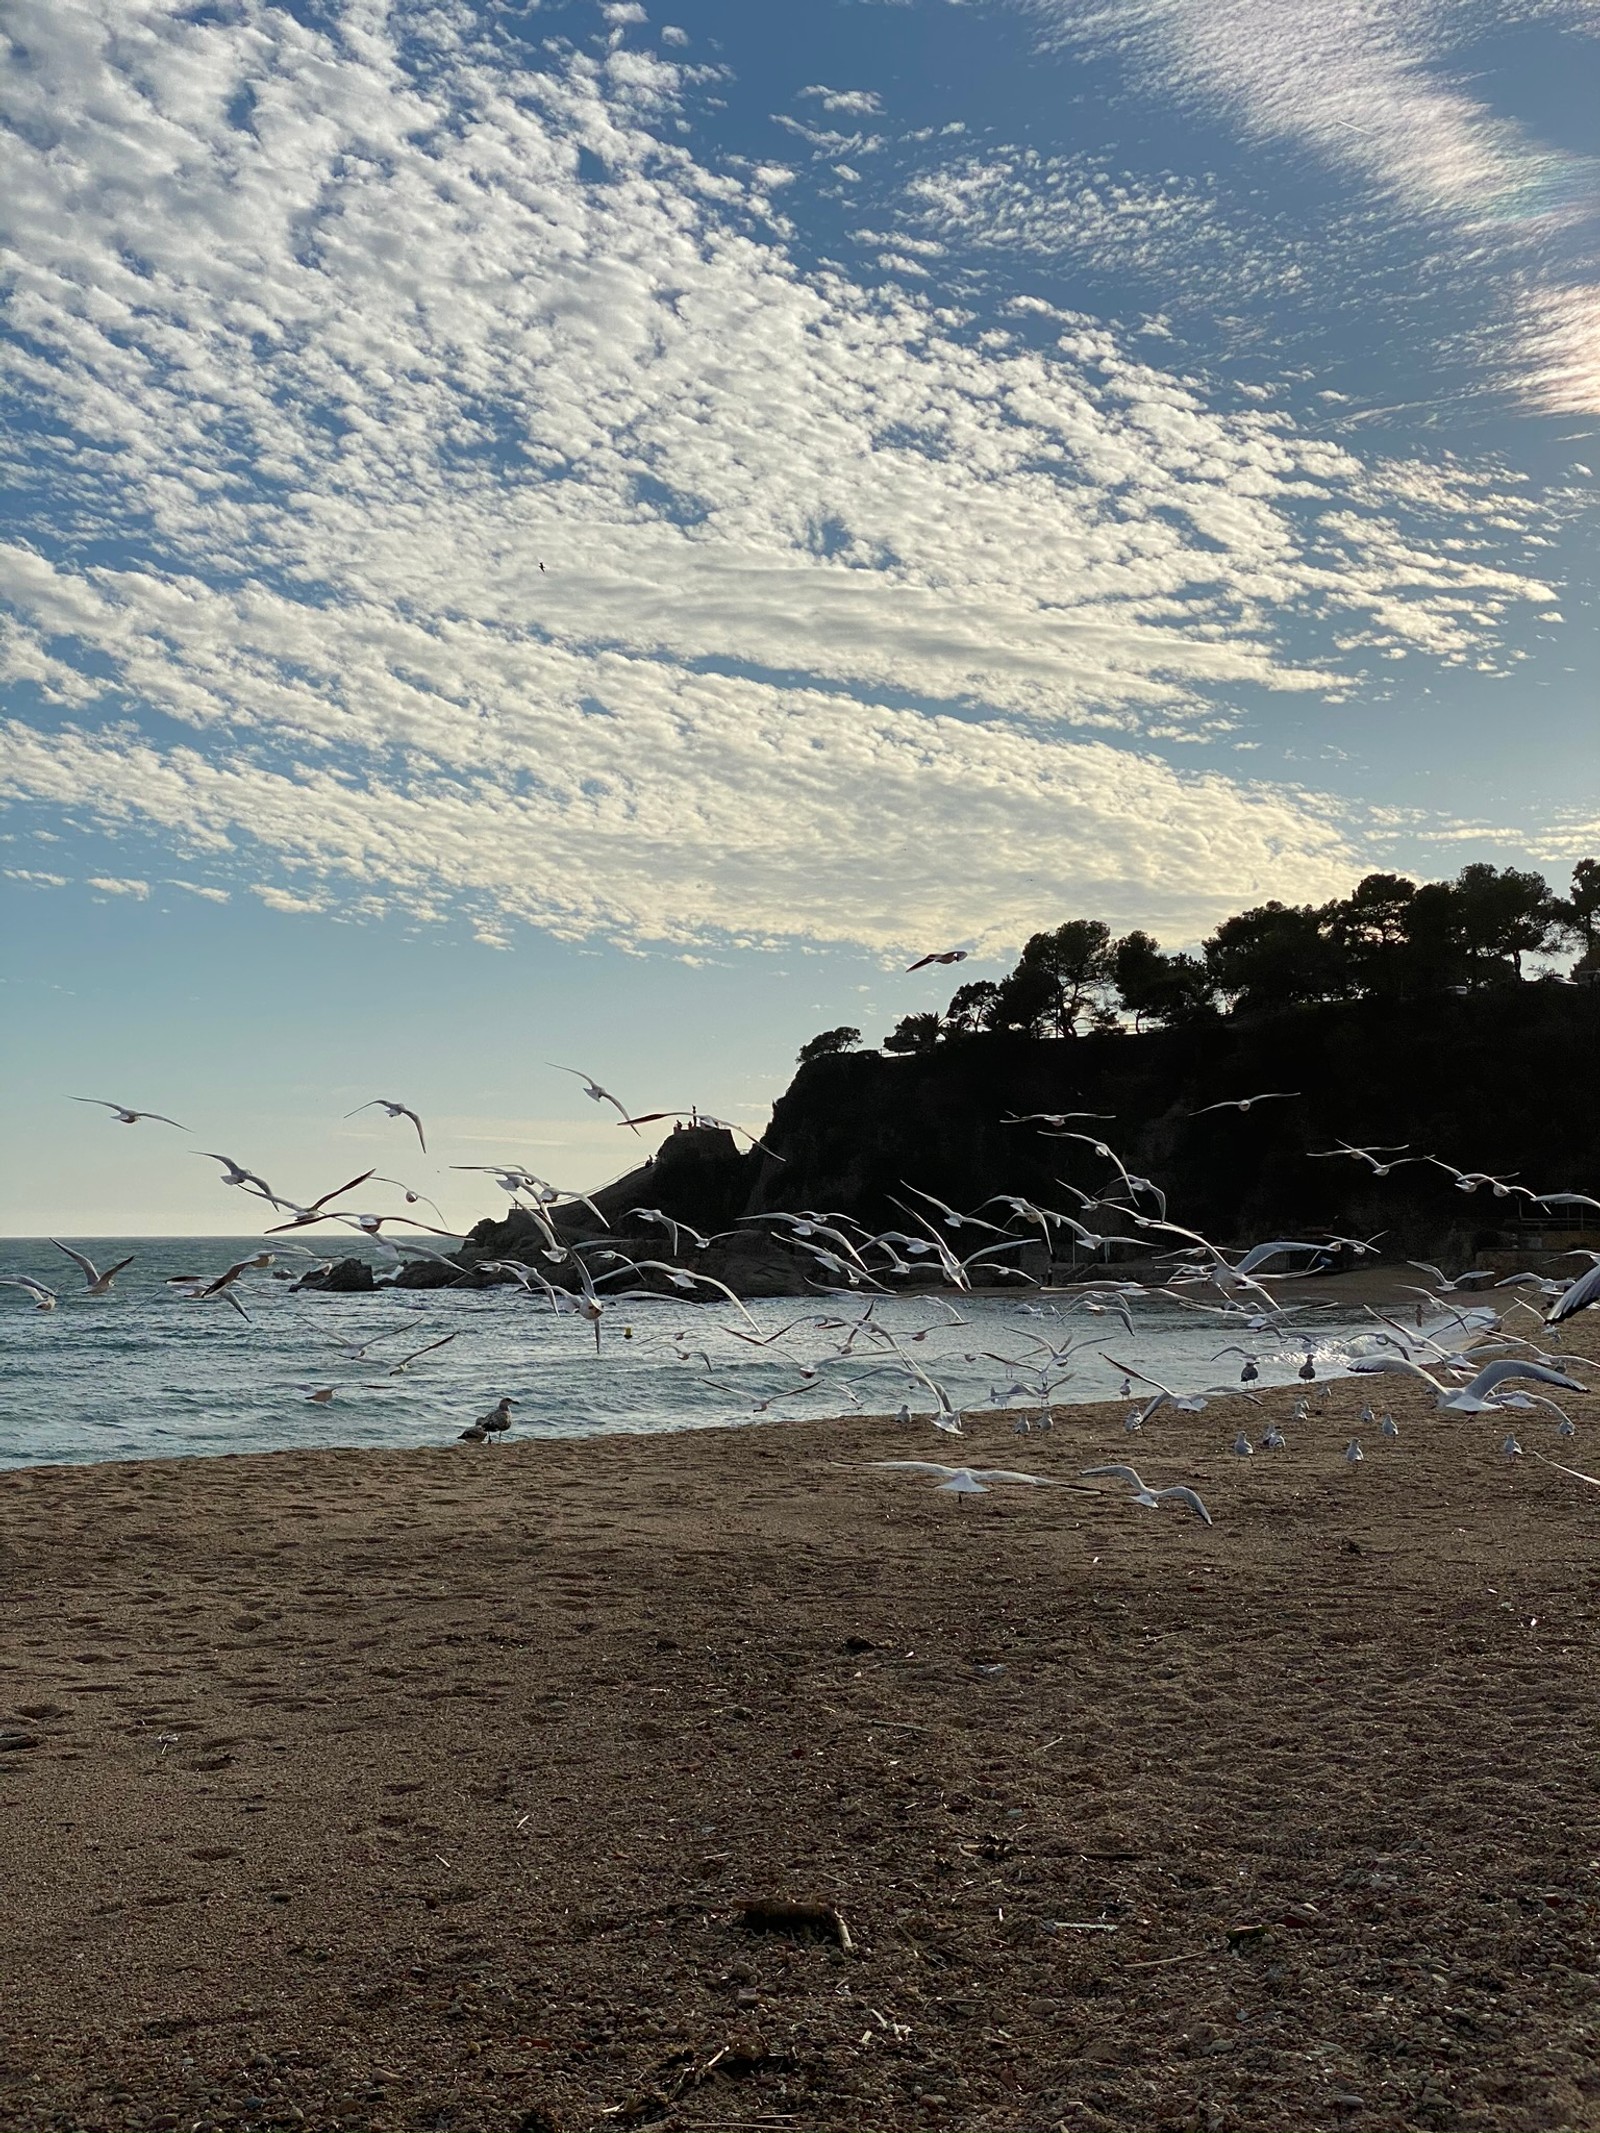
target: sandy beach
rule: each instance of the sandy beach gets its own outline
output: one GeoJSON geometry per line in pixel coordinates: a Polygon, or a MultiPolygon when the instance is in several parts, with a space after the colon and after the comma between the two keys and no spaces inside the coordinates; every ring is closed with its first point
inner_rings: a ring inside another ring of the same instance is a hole
{"type": "MultiPolygon", "coordinates": [[[[1217,1524],[1089,1493],[999,1490],[965,1505],[861,1460],[949,1455],[949,1441],[877,1420],[444,1451],[295,1454],[26,1470],[0,1479],[1,2126],[18,2129],[285,2125],[577,2133],[589,2128],[1547,2128],[1600,2126],[1596,1975],[1600,1850],[1594,1770],[1600,1491],[1497,1451],[1505,1422],[1439,1416],[1383,1385],[1403,1432],[1352,1470],[1340,1458],[1365,1388],[1344,1381],[1282,1454],[1234,1458],[1233,1432],[1290,1410],[1289,1392],[1150,1425],[1131,1453],[1150,1479],[1196,1484],[1217,1524]],[[801,1907],[751,1922],[751,1900],[801,1907]]],[[[1048,1436],[979,1425],[959,1455],[1071,1478],[1095,1457],[1129,1457],[1120,1404],[1063,1411],[1048,1436]]],[[[1549,1417],[1527,1439],[1558,1451],[1549,1417]]]]}

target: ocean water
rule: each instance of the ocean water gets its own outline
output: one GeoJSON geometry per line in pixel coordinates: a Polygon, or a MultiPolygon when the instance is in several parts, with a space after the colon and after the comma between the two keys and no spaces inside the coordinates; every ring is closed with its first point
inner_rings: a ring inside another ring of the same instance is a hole
{"type": "MultiPolygon", "coordinates": [[[[48,1240],[0,1240],[0,1274],[26,1274],[59,1290],[59,1308],[40,1313],[23,1291],[0,1287],[0,1467],[316,1447],[444,1444],[504,1394],[514,1399],[516,1435],[566,1436],[740,1424],[861,1410],[933,1414],[936,1400],[864,1332],[841,1357],[846,1331],[799,1324],[779,1346],[755,1347],[728,1329],[752,1330],[727,1301],[619,1300],[608,1311],[597,1356],[593,1330],[512,1288],[298,1296],[274,1269],[248,1273],[238,1286],[250,1323],[217,1300],[195,1304],[166,1288],[167,1275],[213,1274],[263,1247],[261,1238],[66,1239],[102,1267],[132,1251],[134,1260],[105,1299],[87,1298],[81,1275],[48,1240]],[[392,1376],[397,1359],[449,1335],[448,1344],[392,1376]],[[308,1402],[308,1390],[333,1387],[329,1405],[308,1402]]],[[[1102,1350],[1182,1391],[1237,1384],[1240,1357],[1212,1358],[1231,1340],[1259,1355],[1262,1383],[1289,1383],[1314,1339],[1319,1377],[1339,1374],[1376,1329],[1360,1314],[1312,1312],[1254,1336],[1158,1303],[1133,1301],[1134,1339],[1117,1315],[1091,1315],[1064,1296],[933,1299],[925,1295],[877,1299],[872,1315],[958,1406],[1038,1408],[1039,1341],[1080,1343],[1049,1392],[1057,1406],[1114,1396],[1124,1379],[1102,1350]],[[1018,1380],[1032,1391],[1000,1398],[1018,1380]]],[[[824,1296],[750,1301],[747,1310],[762,1334],[817,1316],[856,1321],[865,1299],[824,1296]]]]}

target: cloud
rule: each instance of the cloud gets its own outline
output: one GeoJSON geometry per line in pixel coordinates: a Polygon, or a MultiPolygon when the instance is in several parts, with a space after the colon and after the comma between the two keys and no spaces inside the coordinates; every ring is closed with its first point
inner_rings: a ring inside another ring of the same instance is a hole
{"type": "Polygon", "coordinates": [[[860,90],[834,90],[818,84],[805,87],[798,92],[799,97],[818,99],[822,109],[831,114],[844,114],[854,116],[868,116],[881,114],[883,108],[881,98],[877,92],[860,90]]]}
{"type": "Polygon", "coordinates": [[[150,884],[144,880],[112,877],[92,876],[87,878],[87,885],[105,895],[145,900],[150,896],[150,884]]]}
{"type": "MultiPolygon", "coordinates": [[[[1364,457],[1261,406],[1227,404],[1094,321],[1058,313],[1045,344],[974,325],[936,296],[799,266],[756,178],[694,159],[673,130],[692,84],[652,53],[557,54],[540,70],[436,13],[423,46],[354,16],[327,31],[252,0],[222,18],[108,4],[35,15],[11,98],[12,339],[4,350],[23,532],[0,552],[16,715],[0,730],[0,791],[31,808],[153,830],[191,861],[245,855],[277,910],[460,912],[493,937],[510,919],[623,941],[856,940],[880,949],[951,927],[1014,940],[1068,899],[1188,935],[1243,898],[1331,892],[1357,863],[1336,811],[1312,794],[1167,766],[1155,748],[1229,733],[1241,700],[1341,697],[1380,652],[1470,667],[1495,660],[1521,607],[1553,597],[1519,552],[1538,515],[1499,469],[1364,457]]],[[[938,260],[943,240],[910,232],[902,270],[938,260]]]]}
{"type": "Polygon", "coordinates": [[[1523,254],[1523,270],[1504,285],[1508,347],[1515,352],[1525,303],[1535,346],[1520,388],[1538,404],[1553,404],[1540,386],[1551,365],[1540,358],[1540,323],[1558,347],[1551,358],[1562,382],[1558,411],[1600,409],[1600,360],[1593,343],[1593,308],[1600,294],[1590,277],[1548,272],[1551,247],[1590,221],[1600,187],[1600,159],[1543,143],[1473,90],[1460,62],[1484,34],[1542,23],[1569,34],[1600,31],[1600,14],[1589,0],[1492,0],[1472,9],[1440,0],[1245,0],[1023,0],[1050,37],[1114,51],[1167,94],[1227,117],[1246,140],[1296,144],[1387,198],[1399,213],[1455,233],[1464,253],[1523,254]],[[1558,351],[1584,342],[1576,366],[1558,351]]]}

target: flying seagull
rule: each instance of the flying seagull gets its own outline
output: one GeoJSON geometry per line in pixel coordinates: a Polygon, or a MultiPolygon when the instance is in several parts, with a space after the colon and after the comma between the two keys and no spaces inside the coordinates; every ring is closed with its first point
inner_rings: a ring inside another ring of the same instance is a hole
{"type": "Polygon", "coordinates": [[[934,965],[947,966],[956,964],[968,959],[969,951],[958,949],[926,954],[907,967],[907,974],[934,965]]]}
{"type": "Polygon", "coordinates": [[[0,1277],[0,1286],[12,1286],[24,1291],[34,1299],[35,1308],[40,1311],[52,1311],[57,1308],[57,1293],[31,1277],[19,1276],[15,1277],[0,1277]]]}
{"type": "Polygon", "coordinates": [[[1214,1522],[1201,1499],[1193,1489],[1183,1485],[1172,1485],[1159,1489],[1151,1489],[1131,1467],[1123,1464],[1105,1464],[1082,1470],[1084,1478],[1102,1477],[1123,1480],[1129,1484],[1133,1492],[1130,1501],[1148,1507],[1157,1507],[1165,1500],[1177,1501],[1208,1526],[1214,1522]]]}
{"type": "Polygon", "coordinates": [[[145,1120],[169,1124],[180,1130],[190,1130],[179,1122],[163,1115],[135,1110],[107,1100],[73,1096],[70,1100],[96,1105],[112,1111],[117,1122],[129,1125],[145,1120]]]}
{"type": "Polygon", "coordinates": [[[1247,1114],[1256,1103],[1271,1100],[1289,1100],[1299,1096],[1301,1092],[1266,1091],[1246,1098],[1221,1100],[1200,1108],[1190,1113],[1192,1118],[1227,1109],[1235,1110],[1247,1114]]]}
{"type": "Polygon", "coordinates": [[[913,1460],[883,1460],[866,1463],[872,1467],[937,1477],[936,1492],[962,1496],[988,1492],[992,1485],[1055,1486],[1065,1485],[1050,1478],[1014,1470],[953,1467],[936,1462],[913,1460]]]}
{"type": "Polygon", "coordinates": [[[579,1079],[584,1085],[584,1093],[594,1102],[611,1104],[618,1112],[622,1122],[631,1125],[637,1134],[638,1129],[625,1106],[611,1093],[582,1071],[552,1062],[546,1062],[553,1070],[565,1072],[579,1079]]]}
{"type": "Polygon", "coordinates": [[[1497,1387],[1507,1380],[1525,1378],[1579,1392],[1588,1390],[1583,1384],[1544,1364],[1505,1357],[1488,1363],[1463,1387],[1451,1388],[1409,1359],[1386,1355],[1354,1358],[1351,1368],[1360,1374],[1393,1373],[1414,1377],[1434,1389],[1440,1409],[1464,1413],[1494,1412],[1505,1403],[1495,1396],[1497,1387]]]}
{"type": "Polygon", "coordinates": [[[411,1121],[416,1131],[422,1151],[427,1152],[422,1120],[414,1109],[397,1100],[374,1098],[344,1116],[351,1118],[368,1108],[381,1107],[391,1119],[403,1117],[411,1121]]]}
{"type": "Polygon", "coordinates": [[[87,1295],[97,1297],[108,1295],[116,1274],[132,1263],[134,1255],[130,1254],[102,1271],[86,1256],[52,1238],[51,1242],[71,1259],[84,1275],[87,1295]]]}

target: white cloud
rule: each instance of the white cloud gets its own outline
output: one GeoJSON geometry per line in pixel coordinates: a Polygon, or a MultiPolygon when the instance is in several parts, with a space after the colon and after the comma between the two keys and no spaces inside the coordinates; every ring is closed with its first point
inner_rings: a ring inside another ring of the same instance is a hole
{"type": "Polygon", "coordinates": [[[86,885],[107,895],[144,900],[150,896],[150,884],[145,880],[113,877],[89,876],[86,885]]]}
{"type": "Polygon", "coordinates": [[[817,83],[801,89],[798,93],[801,97],[819,100],[822,110],[832,114],[863,116],[879,115],[883,109],[881,97],[877,92],[860,90],[836,90],[817,83]]]}
{"type": "MultiPolygon", "coordinates": [[[[1052,349],[977,334],[933,299],[795,267],[753,181],[707,167],[651,130],[686,86],[674,65],[620,48],[537,73],[432,15],[426,70],[370,24],[337,39],[253,0],[221,22],[110,1],[31,18],[28,68],[11,75],[12,391],[37,417],[26,476],[124,559],[74,560],[71,539],[1,551],[9,671],[53,711],[3,728],[0,792],[286,873],[251,892],[277,910],[460,909],[496,938],[506,917],[629,941],[808,936],[889,946],[946,924],[1009,941],[1070,899],[1187,934],[1241,898],[1328,893],[1356,863],[1327,805],[1305,794],[1168,769],[1145,744],[1227,731],[1239,692],[1342,693],[1361,653],[1403,649],[1456,665],[1494,658],[1510,614],[1552,590],[1501,559],[1532,519],[1495,472],[1364,459],[1257,406],[1235,411],[1070,313],[1052,349]]],[[[928,235],[898,247],[904,272],[939,254],[928,235]]]]}
{"type": "Polygon", "coordinates": [[[231,893],[218,887],[199,884],[176,877],[169,877],[166,885],[180,889],[189,894],[203,900],[218,904],[225,904],[231,901],[231,893]]]}
{"type": "MultiPolygon", "coordinates": [[[[1589,0],[1489,0],[1480,8],[1456,0],[1320,0],[1024,0],[1052,36],[1116,49],[1169,91],[1228,116],[1248,139],[1295,142],[1389,197],[1400,211],[1457,233],[1475,251],[1532,251],[1593,217],[1600,159],[1542,143],[1476,92],[1457,61],[1485,34],[1543,19],[1568,32],[1600,32],[1600,13],[1589,0]]],[[[1519,381],[1532,400],[1562,412],[1600,410],[1600,351],[1595,347],[1594,313],[1600,294],[1590,274],[1550,279],[1542,263],[1507,284],[1511,339],[1532,341],[1519,381]]]]}

